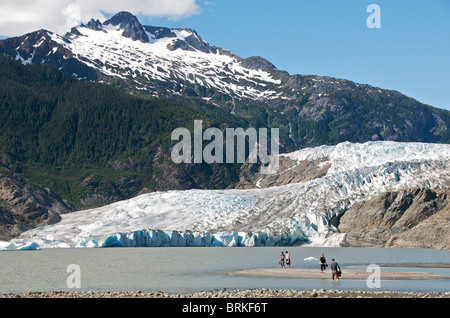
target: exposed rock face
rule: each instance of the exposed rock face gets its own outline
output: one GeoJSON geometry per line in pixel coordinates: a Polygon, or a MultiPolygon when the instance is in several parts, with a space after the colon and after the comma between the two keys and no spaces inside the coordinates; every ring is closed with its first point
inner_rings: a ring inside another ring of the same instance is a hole
{"type": "Polygon", "coordinates": [[[254,56],[247,58],[243,59],[242,64],[245,67],[252,69],[273,70],[277,68],[272,64],[272,63],[265,59],[259,56],[254,56]]]}
{"type": "Polygon", "coordinates": [[[329,159],[316,160],[312,161],[306,160],[298,162],[284,156],[279,156],[279,168],[277,173],[264,175],[259,173],[260,165],[246,163],[241,167],[240,182],[234,187],[239,188],[267,188],[275,186],[280,186],[295,183],[304,182],[325,176],[330,168],[330,164],[325,162],[329,159]]]}
{"type": "Polygon", "coordinates": [[[7,169],[0,168],[0,240],[10,240],[25,231],[31,229],[44,225],[54,224],[60,221],[60,214],[71,212],[75,210],[73,206],[48,190],[42,188],[19,175],[7,169]]]}
{"type": "Polygon", "coordinates": [[[386,244],[386,246],[391,247],[425,248],[432,248],[450,250],[450,191],[436,190],[438,198],[447,202],[447,205],[441,210],[415,226],[409,231],[393,235],[386,244]]]}
{"type": "MultiPolygon", "coordinates": [[[[145,43],[149,43],[149,38],[145,31],[143,27],[135,16],[127,12],[120,12],[113,17],[109,20],[104,23],[106,25],[110,24],[114,26],[118,26],[124,30],[122,35],[125,37],[130,38],[135,41],[140,41],[145,43]]],[[[101,24],[96,26],[96,30],[101,30],[101,24]]]]}
{"type": "MultiPolygon", "coordinates": [[[[187,189],[224,189],[230,184],[237,179],[230,166],[215,163],[211,165],[203,163],[204,164],[186,164],[182,169],[173,163],[171,159],[170,154],[159,148],[155,155],[153,169],[158,172],[154,174],[153,179],[157,185],[156,191],[182,190],[187,189]]],[[[141,192],[145,193],[146,191],[141,192]]]]}
{"type": "Polygon", "coordinates": [[[398,192],[387,192],[377,197],[355,205],[345,212],[339,221],[338,229],[343,233],[347,233],[345,241],[348,246],[404,247],[450,249],[450,190],[412,189],[398,192]]]}

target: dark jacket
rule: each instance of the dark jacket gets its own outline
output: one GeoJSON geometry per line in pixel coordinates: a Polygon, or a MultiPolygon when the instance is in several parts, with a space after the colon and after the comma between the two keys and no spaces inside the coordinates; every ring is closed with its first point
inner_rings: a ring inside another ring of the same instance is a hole
{"type": "Polygon", "coordinates": [[[336,262],[332,262],[330,268],[331,266],[331,270],[335,272],[339,271],[337,270],[339,269],[340,271],[340,267],[338,263],[336,262]]]}

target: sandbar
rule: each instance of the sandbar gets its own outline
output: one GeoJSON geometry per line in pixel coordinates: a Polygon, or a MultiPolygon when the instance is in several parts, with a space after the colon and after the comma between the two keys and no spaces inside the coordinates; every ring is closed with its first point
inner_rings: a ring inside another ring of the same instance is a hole
{"type": "MultiPolygon", "coordinates": [[[[299,268],[287,268],[283,269],[279,268],[261,268],[259,269],[248,269],[226,272],[226,274],[237,276],[254,277],[294,278],[308,279],[331,279],[331,271],[327,270],[322,273],[319,269],[299,268]]],[[[450,276],[440,274],[424,272],[412,272],[388,271],[380,270],[380,280],[423,280],[446,279],[450,279],[450,276]]],[[[363,270],[358,270],[342,268],[342,275],[341,279],[360,280],[366,280],[374,273],[363,270]]]]}

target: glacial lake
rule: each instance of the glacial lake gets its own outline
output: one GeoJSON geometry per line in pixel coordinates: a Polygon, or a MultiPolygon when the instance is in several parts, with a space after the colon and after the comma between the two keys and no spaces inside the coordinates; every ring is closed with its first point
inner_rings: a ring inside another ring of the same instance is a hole
{"type": "MultiPolygon", "coordinates": [[[[441,251],[425,249],[336,248],[308,247],[263,247],[241,248],[109,248],[87,249],[46,249],[34,251],[0,251],[0,294],[15,293],[24,293],[30,291],[121,291],[159,291],[177,293],[185,293],[204,290],[225,289],[248,289],[257,288],[310,290],[314,289],[363,290],[370,290],[365,280],[346,280],[345,269],[366,269],[368,264],[450,264],[450,251],[441,251]],[[318,260],[310,261],[305,259],[312,257],[318,258],[324,252],[329,265],[334,257],[341,266],[345,275],[339,283],[331,282],[329,268],[322,279],[261,278],[257,277],[239,277],[230,275],[224,272],[230,271],[255,268],[277,268],[281,250],[290,252],[293,268],[319,268],[318,260]],[[67,270],[71,264],[76,264],[80,271],[80,289],[70,289],[66,283],[73,273],[67,270]]],[[[372,290],[439,292],[450,291],[450,279],[430,280],[381,281],[381,288],[372,290]]],[[[425,272],[450,275],[450,268],[385,267],[381,270],[425,272]]]]}

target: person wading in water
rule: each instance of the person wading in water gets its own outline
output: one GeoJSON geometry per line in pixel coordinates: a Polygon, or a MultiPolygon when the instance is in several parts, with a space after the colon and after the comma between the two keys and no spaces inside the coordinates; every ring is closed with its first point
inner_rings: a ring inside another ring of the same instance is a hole
{"type": "Polygon", "coordinates": [[[334,281],[335,276],[337,281],[338,283],[339,281],[339,279],[341,270],[339,265],[336,261],[335,263],[335,259],[332,259],[331,267],[332,275],[332,281],[334,281]]]}

